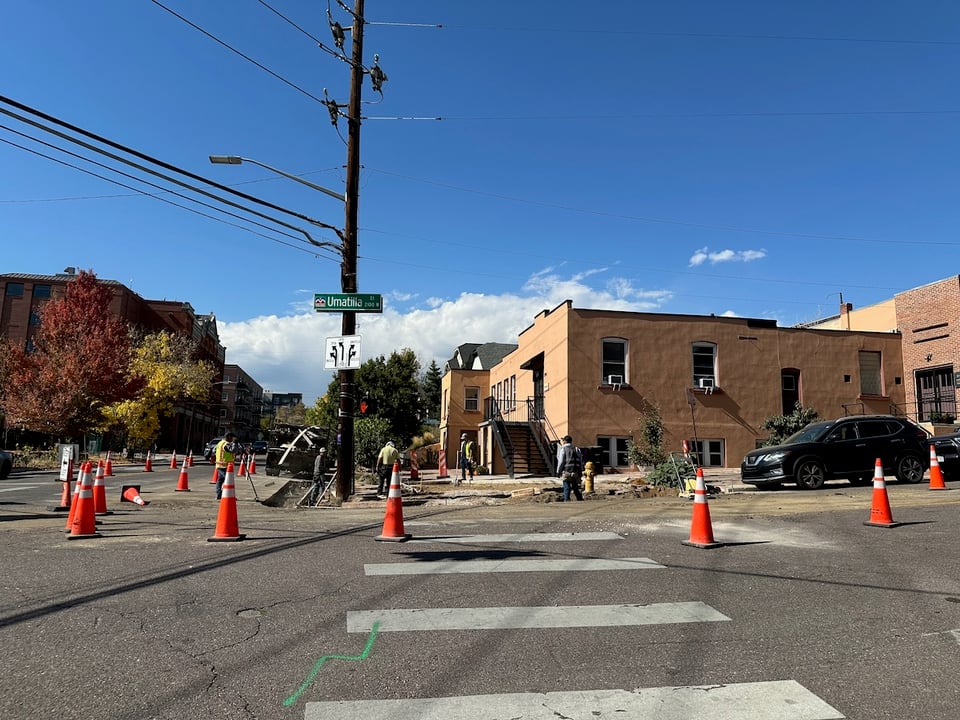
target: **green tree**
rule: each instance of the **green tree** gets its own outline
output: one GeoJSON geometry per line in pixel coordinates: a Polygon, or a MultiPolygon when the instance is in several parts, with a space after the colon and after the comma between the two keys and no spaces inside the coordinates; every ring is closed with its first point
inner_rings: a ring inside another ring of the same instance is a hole
{"type": "Polygon", "coordinates": [[[354,426],[355,459],[358,464],[368,467],[373,467],[380,449],[391,437],[390,425],[387,419],[382,417],[356,419],[354,426]]]}
{"type": "Polygon", "coordinates": [[[108,420],[124,429],[133,447],[146,447],[159,435],[161,418],[172,414],[176,401],[204,401],[208,399],[215,370],[208,362],[194,360],[196,349],[191,339],[164,331],[141,337],[134,347],[129,369],[131,380],[142,386],[136,397],[113,404],[106,411],[108,420]]]}
{"type": "Polygon", "coordinates": [[[422,400],[420,396],[420,363],[412,349],[407,348],[394,352],[387,358],[381,355],[362,364],[356,374],[357,398],[366,396],[372,400],[375,408],[374,415],[387,420],[392,438],[398,447],[406,447],[420,430],[422,413],[422,400]]]}
{"type": "Polygon", "coordinates": [[[422,376],[420,394],[422,401],[422,408],[426,418],[430,418],[439,420],[440,413],[442,374],[435,360],[431,360],[430,364],[422,376]]]}
{"type": "Polygon", "coordinates": [[[790,414],[773,416],[763,421],[759,427],[769,432],[769,437],[763,442],[763,446],[778,445],[791,435],[797,432],[810,423],[816,421],[819,417],[817,411],[811,408],[805,408],[798,402],[790,414]]]}
{"type": "Polygon", "coordinates": [[[276,414],[276,418],[277,422],[293,425],[307,425],[307,407],[301,402],[294,405],[278,407],[276,414]]]}
{"type": "Polygon", "coordinates": [[[665,462],[668,456],[662,447],[665,430],[660,411],[658,407],[646,402],[642,407],[638,422],[637,440],[628,444],[628,457],[633,464],[639,466],[657,466],[665,462]]]}
{"type": "Polygon", "coordinates": [[[112,293],[109,286],[99,283],[92,272],[82,271],[66,285],[64,297],[48,301],[40,312],[40,324],[32,338],[33,351],[9,345],[5,360],[8,380],[2,402],[8,424],[71,439],[78,439],[90,430],[106,425],[106,407],[135,396],[142,383],[129,377],[128,371],[131,355],[130,329],[111,312],[112,293]]]}

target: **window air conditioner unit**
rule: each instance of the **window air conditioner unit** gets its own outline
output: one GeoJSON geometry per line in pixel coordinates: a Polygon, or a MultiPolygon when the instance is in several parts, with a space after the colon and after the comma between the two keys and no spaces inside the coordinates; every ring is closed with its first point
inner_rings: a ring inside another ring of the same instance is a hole
{"type": "Polygon", "coordinates": [[[608,375],[606,379],[608,384],[615,385],[623,385],[623,375],[608,375]]]}
{"type": "Polygon", "coordinates": [[[715,382],[714,378],[710,377],[700,377],[698,383],[699,381],[699,389],[713,389],[715,386],[715,382]]]}

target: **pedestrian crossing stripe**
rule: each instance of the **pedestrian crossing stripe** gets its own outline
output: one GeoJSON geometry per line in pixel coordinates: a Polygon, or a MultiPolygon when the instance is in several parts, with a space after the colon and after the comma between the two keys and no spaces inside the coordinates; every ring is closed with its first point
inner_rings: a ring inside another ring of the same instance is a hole
{"type": "Polygon", "coordinates": [[[433,608],[351,611],[347,613],[347,633],[369,632],[375,623],[379,623],[379,632],[457,630],[482,630],[630,626],[640,625],[730,621],[728,617],[706,604],[697,601],[671,603],[574,606],[450,608],[433,608]]]}
{"type": "Polygon", "coordinates": [[[461,536],[450,536],[420,537],[412,539],[409,543],[443,543],[466,544],[519,543],[570,541],[596,541],[621,540],[622,536],[612,532],[584,532],[580,533],[532,533],[492,534],[461,536]]]}
{"type": "Polygon", "coordinates": [[[451,720],[502,720],[506,718],[521,718],[525,720],[591,720],[616,717],[632,720],[690,720],[694,718],[709,718],[713,720],[747,720],[753,718],[784,720],[843,720],[845,716],[794,680],[734,684],[602,690],[496,694],[437,698],[306,702],[304,720],[451,720]]]}
{"type": "Polygon", "coordinates": [[[556,559],[542,558],[540,559],[484,559],[444,560],[427,562],[401,563],[365,564],[364,568],[366,576],[399,575],[452,574],[523,572],[560,572],[659,569],[667,567],[646,558],[562,558],[556,559]]]}

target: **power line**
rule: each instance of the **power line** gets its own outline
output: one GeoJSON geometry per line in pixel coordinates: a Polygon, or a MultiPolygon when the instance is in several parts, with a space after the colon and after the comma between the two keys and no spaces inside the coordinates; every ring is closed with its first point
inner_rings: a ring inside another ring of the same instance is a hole
{"type": "Polygon", "coordinates": [[[234,53],[246,60],[285,84],[319,103],[323,104],[323,99],[319,98],[303,88],[288,80],[278,73],[274,71],[227,43],[193,22],[164,5],[158,0],[151,0],[154,4],[234,53]]]}

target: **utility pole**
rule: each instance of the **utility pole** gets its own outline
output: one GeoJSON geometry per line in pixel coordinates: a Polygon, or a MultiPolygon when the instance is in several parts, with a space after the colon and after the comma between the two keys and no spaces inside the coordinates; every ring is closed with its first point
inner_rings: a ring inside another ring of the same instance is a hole
{"type": "MultiPolygon", "coordinates": [[[[345,201],[345,218],[341,272],[341,289],[343,293],[358,293],[357,263],[358,247],[358,217],[360,153],[361,97],[364,74],[363,53],[364,0],[355,0],[353,13],[352,40],[351,85],[347,119],[348,125],[345,201]]],[[[354,432],[355,369],[343,369],[339,371],[340,387],[339,410],[339,429],[340,445],[337,464],[336,498],[342,503],[354,490],[355,453],[354,432]]],[[[353,336],[356,331],[356,312],[345,310],[342,314],[342,336],[353,336]]]]}

